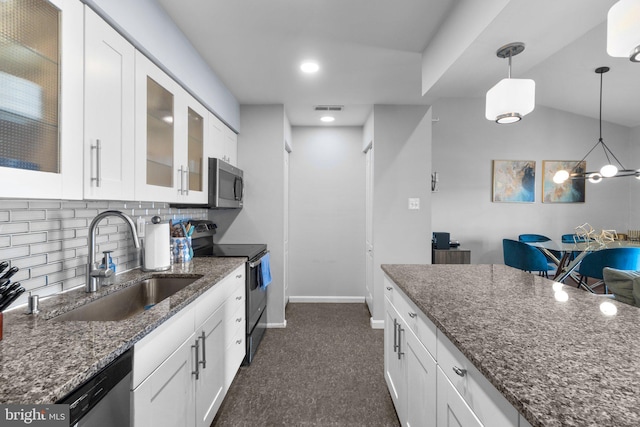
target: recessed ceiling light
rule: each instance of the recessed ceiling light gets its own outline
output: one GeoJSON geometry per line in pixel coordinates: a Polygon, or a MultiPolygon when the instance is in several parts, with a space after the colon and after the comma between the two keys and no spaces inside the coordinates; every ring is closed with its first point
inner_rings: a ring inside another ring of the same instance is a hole
{"type": "Polygon", "coordinates": [[[323,122],[328,123],[332,122],[336,119],[332,116],[324,116],[319,119],[323,122]]]}
{"type": "Polygon", "coordinates": [[[303,72],[308,73],[314,73],[318,71],[319,69],[319,65],[315,62],[310,61],[306,61],[301,64],[300,68],[303,72]]]}

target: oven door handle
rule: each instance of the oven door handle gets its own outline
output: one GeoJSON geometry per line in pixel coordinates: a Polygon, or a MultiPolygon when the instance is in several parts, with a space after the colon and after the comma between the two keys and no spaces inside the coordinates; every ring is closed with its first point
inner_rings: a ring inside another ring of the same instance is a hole
{"type": "Polygon", "coordinates": [[[267,250],[259,259],[253,262],[249,262],[249,267],[253,269],[254,268],[260,265],[261,263],[262,258],[263,258],[268,254],[271,252],[267,250]]]}

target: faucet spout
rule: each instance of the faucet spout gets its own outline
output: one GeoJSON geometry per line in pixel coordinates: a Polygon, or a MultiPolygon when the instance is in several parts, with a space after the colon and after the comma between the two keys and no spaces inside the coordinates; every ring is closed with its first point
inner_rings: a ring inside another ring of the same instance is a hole
{"type": "Polygon", "coordinates": [[[120,211],[114,210],[108,210],[100,213],[93,219],[89,226],[88,235],[88,260],[85,292],[96,292],[99,287],[99,283],[102,279],[111,275],[108,265],[103,269],[98,268],[95,256],[95,245],[97,225],[103,219],[110,216],[120,217],[128,225],[130,230],[135,248],[140,250],[140,244],[136,228],[132,218],[120,211]]]}

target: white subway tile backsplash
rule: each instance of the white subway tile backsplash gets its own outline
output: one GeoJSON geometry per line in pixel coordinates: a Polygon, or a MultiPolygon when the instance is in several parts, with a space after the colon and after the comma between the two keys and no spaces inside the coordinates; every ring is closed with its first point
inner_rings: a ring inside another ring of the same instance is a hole
{"type": "Polygon", "coordinates": [[[11,237],[12,246],[24,245],[41,242],[47,242],[47,235],[46,231],[41,233],[16,234],[11,237]]]}
{"type": "Polygon", "coordinates": [[[17,233],[27,232],[29,229],[29,224],[25,222],[23,223],[0,223],[0,235],[7,235],[17,233]]]}
{"type": "MultiPolygon", "coordinates": [[[[174,209],[162,202],[87,201],[32,200],[0,200],[0,261],[6,260],[21,269],[12,278],[13,282],[19,282],[30,292],[43,297],[85,285],[88,254],[88,225],[99,212],[109,209],[120,210],[133,216],[134,220],[141,216],[146,222],[151,222],[151,217],[159,214],[165,221],[169,219],[206,219],[209,212],[205,209],[174,209]]],[[[134,247],[128,225],[118,217],[108,217],[99,224],[97,231],[96,259],[101,260],[103,250],[111,250],[118,273],[140,266],[142,253],[134,247]]],[[[14,305],[25,303],[29,293],[25,293],[14,305]]]]}
{"type": "Polygon", "coordinates": [[[44,210],[15,210],[11,212],[11,221],[27,221],[44,220],[46,216],[45,217],[46,211],[44,210]]]}

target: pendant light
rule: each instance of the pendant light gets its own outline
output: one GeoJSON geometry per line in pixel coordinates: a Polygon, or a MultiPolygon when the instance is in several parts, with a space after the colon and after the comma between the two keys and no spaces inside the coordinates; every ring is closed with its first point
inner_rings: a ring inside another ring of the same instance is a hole
{"type": "Polygon", "coordinates": [[[640,0],[620,0],[609,9],[607,20],[607,51],[610,56],[617,57],[625,57],[634,62],[640,62],[640,0]]]}
{"type": "Polygon", "coordinates": [[[528,79],[511,79],[511,69],[512,57],[521,53],[525,47],[523,43],[515,42],[506,45],[500,48],[495,54],[500,58],[508,58],[508,77],[499,82],[486,93],[486,118],[497,123],[502,124],[514,123],[519,121],[527,114],[534,110],[535,104],[535,81],[528,79]]]}
{"type": "Polygon", "coordinates": [[[599,107],[599,138],[596,143],[579,162],[575,165],[571,171],[561,170],[554,174],[553,181],[558,184],[562,184],[568,179],[587,179],[593,183],[601,182],[604,178],[608,178],[628,176],[633,176],[640,179],[640,170],[636,170],[626,169],[604,141],[602,135],[602,104],[603,74],[609,71],[610,67],[598,67],[595,71],[600,77],[600,91],[599,96],[600,100],[599,107]],[[581,166],[589,154],[600,145],[604,152],[607,162],[599,171],[584,172],[581,166]],[[615,160],[617,167],[611,160],[615,160]]]}

